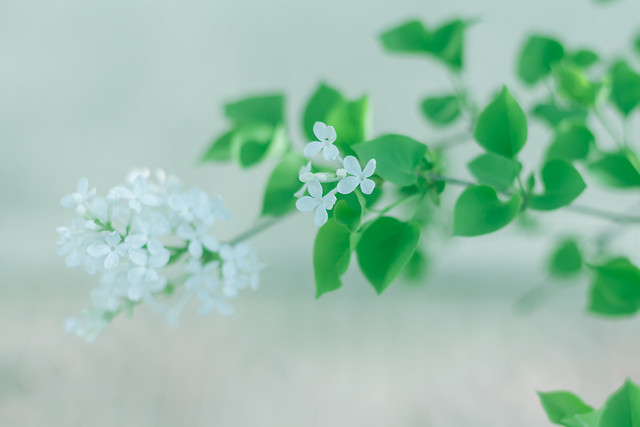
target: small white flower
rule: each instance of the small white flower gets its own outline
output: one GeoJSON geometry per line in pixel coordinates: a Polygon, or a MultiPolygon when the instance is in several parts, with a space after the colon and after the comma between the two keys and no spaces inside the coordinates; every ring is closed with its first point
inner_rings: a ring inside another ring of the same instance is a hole
{"type": "MultiPolygon", "coordinates": [[[[70,194],[66,196],[61,199],[61,203],[64,207],[76,209],[82,209],[86,203],[94,197],[96,193],[96,188],[89,190],[89,184],[87,178],[82,178],[79,182],[77,188],[77,192],[70,194]]],[[[79,214],[83,215],[85,211],[84,210],[79,214]]]]}
{"type": "Polygon", "coordinates": [[[316,122],[313,127],[313,131],[318,140],[318,141],[309,142],[305,147],[304,151],[304,155],[309,158],[313,158],[321,151],[325,159],[329,161],[335,160],[339,154],[337,147],[333,145],[337,137],[336,131],[332,126],[328,126],[324,123],[320,122],[316,122]]]}
{"type": "Polygon", "coordinates": [[[375,186],[375,182],[369,178],[375,172],[376,164],[376,159],[370,159],[363,170],[362,170],[358,161],[354,156],[347,156],[344,160],[344,168],[347,173],[351,175],[343,178],[339,181],[337,188],[341,194],[348,194],[354,191],[359,185],[361,190],[365,194],[371,194],[375,186]]]}
{"type": "Polygon", "coordinates": [[[91,243],[87,248],[87,252],[91,257],[98,258],[105,256],[104,264],[104,268],[108,270],[115,268],[119,263],[121,256],[125,256],[129,249],[129,245],[125,243],[121,243],[121,237],[119,233],[115,231],[106,234],[103,240],[91,243]]]}
{"type": "Polygon", "coordinates": [[[345,178],[347,175],[347,173],[345,169],[344,168],[340,168],[336,170],[336,176],[339,178],[345,178]]]}
{"type": "Polygon", "coordinates": [[[109,322],[106,317],[107,317],[108,313],[102,311],[90,310],[86,310],[81,318],[68,318],[65,323],[65,329],[68,334],[73,334],[89,343],[95,341],[105,328],[108,326],[109,322]]]}
{"type": "Polygon", "coordinates": [[[166,285],[166,279],[157,273],[156,268],[161,268],[168,264],[170,257],[170,252],[164,248],[161,244],[155,244],[153,241],[149,243],[147,250],[141,249],[132,249],[129,255],[132,263],[136,264],[136,267],[131,268],[128,274],[128,278],[131,283],[128,292],[129,299],[133,301],[138,301],[151,292],[156,292],[162,290],[166,285]]]}
{"type": "Polygon", "coordinates": [[[130,184],[131,189],[123,186],[116,187],[111,191],[118,196],[129,201],[129,207],[136,212],[141,213],[142,205],[153,206],[160,206],[163,202],[162,198],[150,192],[148,188],[148,184],[146,178],[142,175],[137,175],[130,184]]]}
{"type": "Polygon", "coordinates": [[[189,263],[186,264],[185,269],[189,274],[189,278],[185,282],[185,288],[187,291],[194,292],[197,294],[203,291],[213,291],[218,288],[220,284],[219,274],[219,261],[212,261],[203,266],[199,260],[192,259],[189,263]]]}
{"type": "Polygon", "coordinates": [[[241,243],[234,246],[224,245],[220,248],[220,256],[223,262],[222,273],[225,280],[223,292],[226,296],[231,297],[237,296],[238,290],[249,286],[253,289],[258,288],[258,274],[262,267],[258,261],[255,254],[249,245],[241,243]]]}
{"type": "Polygon", "coordinates": [[[297,209],[303,212],[308,212],[315,209],[314,221],[315,225],[319,227],[328,221],[328,215],[327,210],[331,210],[335,204],[337,199],[334,194],[330,193],[322,197],[322,185],[317,181],[312,181],[308,183],[308,189],[310,196],[304,196],[297,200],[296,205],[297,209]]]}
{"type": "Polygon", "coordinates": [[[141,248],[154,240],[156,245],[160,241],[155,237],[167,234],[170,230],[169,223],[165,216],[157,212],[153,212],[145,218],[140,217],[136,217],[133,222],[130,235],[125,238],[125,242],[129,244],[131,248],[141,248]]]}
{"type": "Polygon", "coordinates": [[[195,228],[189,224],[182,224],[176,231],[179,237],[189,241],[188,251],[193,257],[197,259],[201,257],[203,253],[203,247],[213,252],[217,251],[219,248],[219,243],[215,238],[208,234],[208,226],[198,223],[197,222],[195,228]]]}

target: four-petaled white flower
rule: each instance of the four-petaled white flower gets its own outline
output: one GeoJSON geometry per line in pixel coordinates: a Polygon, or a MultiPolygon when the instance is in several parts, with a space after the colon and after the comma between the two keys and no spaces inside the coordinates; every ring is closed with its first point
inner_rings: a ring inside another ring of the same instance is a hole
{"type": "Polygon", "coordinates": [[[188,250],[193,257],[197,259],[203,256],[203,247],[213,252],[217,251],[219,248],[219,243],[215,238],[208,234],[208,227],[198,222],[195,227],[189,224],[183,224],[177,228],[177,235],[182,238],[189,241],[188,250]]]}
{"type": "Polygon", "coordinates": [[[304,155],[309,158],[313,158],[321,151],[325,159],[329,161],[335,160],[340,155],[337,147],[333,145],[337,137],[336,131],[332,126],[328,126],[321,122],[316,122],[313,127],[313,131],[318,140],[318,141],[309,142],[305,147],[304,151],[304,155]]]}
{"type": "Polygon", "coordinates": [[[88,180],[85,178],[81,178],[79,182],[77,188],[77,192],[68,195],[62,198],[61,203],[64,207],[76,209],[80,209],[79,214],[84,216],[84,205],[94,197],[96,193],[96,189],[94,188],[90,190],[88,180]]]}
{"type": "Polygon", "coordinates": [[[87,248],[87,253],[94,258],[99,258],[105,256],[104,264],[104,268],[108,270],[115,268],[119,263],[121,256],[126,256],[130,246],[126,243],[121,243],[122,239],[119,233],[114,231],[107,234],[102,240],[91,243],[87,248]]]}
{"type": "Polygon", "coordinates": [[[142,175],[137,175],[131,183],[131,189],[121,186],[114,188],[113,192],[122,198],[129,200],[129,207],[136,212],[141,213],[142,205],[153,206],[160,206],[163,202],[162,198],[149,191],[146,178],[142,175]]]}
{"type": "Polygon", "coordinates": [[[261,266],[249,245],[241,243],[234,246],[224,245],[220,248],[220,256],[223,262],[222,273],[225,280],[223,292],[227,297],[235,297],[238,293],[238,289],[242,289],[249,286],[255,290],[258,286],[258,274],[261,269],[261,266]]]}
{"type": "Polygon", "coordinates": [[[351,176],[347,176],[341,179],[338,184],[337,189],[341,194],[348,194],[354,191],[359,185],[363,194],[371,194],[375,186],[375,182],[369,178],[375,172],[376,164],[375,159],[370,159],[363,170],[355,157],[351,156],[347,156],[344,160],[344,170],[351,176]]]}
{"type": "Polygon", "coordinates": [[[158,291],[164,288],[166,284],[166,279],[160,276],[155,269],[164,267],[168,262],[170,258],[170,252],[162,246],[160,242],[151,241],[147,246],[147,250],[143,249],[132,249],[129,254],[130,260],[137,266],[130,269],[128,274],[128,278],[131,283],[128,293],[129,299],[136,301],[140,300],[148,291],[158,291]]]}
{"type": "Polygon", "coordinates": [[[310,196],[304,196],[297,200],[296,205],[297,209],[303,212],[311,211],[315,209],[314,224],[319,227],[328,221],[328,215],[327,211],[332,209],[336,202],[336,196],[331,192],[323,197],[322,194],[322,185],[317,181],[312,181],[308,183],[308,189],[310,196]]]}

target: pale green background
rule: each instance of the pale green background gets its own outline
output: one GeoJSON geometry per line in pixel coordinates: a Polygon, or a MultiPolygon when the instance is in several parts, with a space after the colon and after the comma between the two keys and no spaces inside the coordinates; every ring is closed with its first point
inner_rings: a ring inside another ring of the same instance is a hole
{"type": "MultiPolygon", "coordinates": [[[[221,238],[231,237],[250,225],[259,211],[262,190],[273,162],[244,173],[234,166],[195,165],[211,138],[225,129],[221,106],[226,101],[260,91],[286,90],[294,140],[302,148],[299,110],[319,80],[325,79],[354,97],[366,92],[374,98],[374,132],[401,132],[429,142],[436,133],[421,120],[416,106],[423,95],[449,90],[443,69],[429,61],[386,56],[376,41],[378,32],[407,18],[418,17],[432,24],[458,15],[481,18],[468,34],[468,80],[483,104],[503,82],[526,104],[532,98],[513,78],[514,54],[528,31],[551,32],[574,46],[588,45],[613,55],[628,48],[630,36],[639,28],[640,4],[627,0],[602,8],[585,0],[317,1],[0,1],[0,11],[0,415],[1,426],[435,426],[522,427],[547,425],[534,390],[573,389],[597,406],[629,376],[640,382],[640,325],[638,320],[603,321],[584,314],[585,281],[562,290],[532,315],[515,314],[512,303],[522,293],[545,279],[542,267],[554,236],[574,230],[591,237],[608,224],[562,212],[544,216],[545,235],[528,235],[512,227],[492,236],[430,244],[436,255],[427,287],[411,288],[398,283],[378,298],[354,269],[347,274],[345,289],[314,302],[311,257],[314,228],[310,215],[299,215],[252,240],[267,268],[260,291],[240,297],[235,317],[199,317],[189,312],[176,330],[143,308],[132,319],[119,318],[93,346],[63,334],[63,319],[85,307],[94,278],[67,268],[55,254],[56,226],[69,223],[70,215],[58,202],[84,176],[102,192],[121,182],[131,167],[162,167],[193,184],[224,197],[235,218],[217,229],[221,238]]],[[[589,191],[579,202],[622,211],[634,204],[634,196],[589,191]]],[[[549,132],[534,126],[524,157],[535,164],[549,132]]],[[[627,232],[617,245],[638,262],[637,232],[627,232]]],[[[466,159],[478,151],[472,145],[453,151],[466,159]]],[[[444,203],[450,207],[455,190],[444,203]]]]}

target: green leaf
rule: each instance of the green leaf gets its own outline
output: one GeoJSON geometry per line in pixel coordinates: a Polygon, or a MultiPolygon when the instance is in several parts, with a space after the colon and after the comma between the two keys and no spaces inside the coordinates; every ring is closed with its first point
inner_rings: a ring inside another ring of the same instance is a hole
{"type": "Polygon", "coordinates": [[[234,131],[228,131],[217,138],[212,144],[206,153],[202,157],[201,161],[224,162],[232,160],[232,149],[234,137],[234,131]]]}
{"type": "Polygon", "coordinates": [[[582,414],[578,414],[568,418],[562,419],[562,425],[569,427],[598,427],[599,425],[602,409],[582,414]]]}
{"type": "Polygon", "coordinates": [[[550,104],[541,103],[541,104],[536,105],[532,111],[532,115],[546,122],[551,127],[556,127],[566,121],[585,122],[587,117],[587,110],[582,107],[577,106],[573,107],[560,107],[552,103],[550,104]]]}
{"type": "Polygon", "coordinates": [[[545,190],[543,194],[537,195],[531,195],[528,201],[528,207],[534,210],[553,210],[568,205],[579,196],[586,187],[586,185],[579,173],[572,165],[562,160],[551,160],[544,165],[541,174],[542,180],[545,190]]]}
{"type": "Polygon", "coordinates": [[[380,217],[367,225],[356,247],[358,262],[364,275],[373,286],[378,294],[382,293],[404,268],[413,255],[420,237],[420,226],[413,222],[406,223],[391,217],[380,217]]]}
{"type": "Polygon", "coordinates": [[[503,202],[498,199],[496,191],[492,188],[487,186],[474,186],[466,189],[458,198],[454,207],[453,234],[460,236],[474,236],[486,234],[499,230],[511,222],[517,215],[519,211],[521,203],[521,199],[519,195],[515,193],[508,201],[503,202]]]}
{"type": "Polygon", "coordinates": [[[468,164],[468,168],[477,181],[481,184],[490,186],[500,191],[506,190],[512,187],[514,180],[518,174],[520,169],[514,160],[497,154],[489,153],[484,153],[477,157],[468,164]]]}
{"type": "Polygon", "coordinates": [[[553,68],[558,93],[565,98],[578,104],[589,107],[594,105],[602,85],[591,82],[587,77],[582,69],[574,65],[567,64],[553,68]]]}
{"type": "Polygon", "coordinates": [[[303,186],[299,179],[299,169],[306,164],[306,159],[298,154],[290,153],[276,166],[268,179],[263,201],[262,211],[262,215],[280,216],[288,212],[294,208],[296,199],[293,194],[303,186]]]}
{"type": "Polygon", "coordinates": [[[417,179],[416,172],[427,151],[427,146],[409,137],[400,135],[389,134],[384,135],[372,140],[357,144],[352,147],[359,159],[365,162],[372,158],[376,158],[376,174],[386,180],[400,186],[407,186],[415,184],[417,179]]]}
{"type": "Polygon", "coordinates": [[[349,265],[352,251],[351,242],[351,233],[344,225],[340,224],[334,219],[330,219],[319,229],[315,239],[313,259],[315,281],[316,283],[316,299],[327,292],[335,290],[342,286],[341,277],[346,271],[349,265]]]}
{"type": "Polygon", "coordinates": [[[505,85],[502,90],[484,110],[479,115],[474,134],[476,141],[484,148],[488,151],[507,157],[513,157],[521,150],[525,143],[527,138],[527,121],[524,113],[516,101],[509,92],[505,85]]]}
{"type": "Polygon", "coordinates": [[[594,177],[603,184],[613,187],[622,188],[630,188],[640,186],[640,174],[638,166],[638,160],[634,153],[628,152],[607,153],[600,159],[588,165],[589,170],[594,177]]]}
{"type": "Polygon", "coordinates": [[[636,313],[640,307],[640,270],[626,258],[614,258],[603,264],[598,266],[590,266],[593,271],[593,278],[591,287],[588,310],[597,314],[609,316],[621,316],[630,315],[636,313]]]}
{"type": "Polygon", "coordinates": [[[587,49],[581,49],[567,55],[566,59],[573,64],[581,68],[588,68],[590,67],[599,61],[599,57],[594,51],[587,49]]]}
{"type": "Polygon", "coordinates": [[[468,24],[466,21],[458,19],[444,24],[434,31],[431,38],[430,49],[436,56],[448,65],[455,70],[461,70],[463,65],[464,37],[464,32],[468,24]]]}
{"type": "Polygon", "coordinates": [[[609,72],[611,77],[611,83],[610,98],[613,103],[624,116],[628,116],[640,103],[640,74],[631,69],[627,63],[623,61],[617,61],[612,66],[609,72]]]}
{"type": "Polygon", "coordinates": [[[587,158],[591,147],[595,145],[595,139],[593,134],[585,125],[573,123],[567,126],[563,126],[558,129],[552,142],[547,152],[546,157],[547,161],[556,159],[563,160],[570,162],[576,160],[583,160],[587,158]]]}
{"type": "Polygon", "coordinates": [[[581,271],[583,264],[583,260],[581,252],[575,239],[569,238],[561,241],[554,250],[549,260],[548,267],[549,272],[553,276],[562,278],[574,276],[581,271]]]}
{"type": "Polygon", "coordinates": [[[363,216],[363,209],[360,200],[355,192],[345,195],[339,195],[339,199],[333,209],[333,214],[336,221],[346,226],[350,230],[354,232],[358,230],[363,216]]]}
{"type": "Polygon", "coordinates": [[[282,126],[274,127],[263,124],[247,125],[238,128],[233,132],[232,151],[232,156],[237,159],[242,167],[247,168],[255,165],[271,155],[276,155],[283,154],[287,149],[289,144],[282,126]]]}
{"type": "Polygon", "coordinates": [[[430,35],[424,26],[420,21],[415,20],[404,23],[381,34],[380,39],[382,44],[385,49],[391,52],[408,53],[422,53],[429,52],[429,41],[430,35]]]}
{"type": "Polygon", "coordinates": [[[638,33],[635,37],[633,41],[633,48],[635,49],[636,53],[640,54],[640,33],[638,33]]]}
{"type": "Polygon", "coordinates": [[[450,124],[456,120],[461,114],[461,107],[459,97],[452,95],[446,95],[448,96],[433,97],[424,99],[421,105],[422,112],[427,119],[434,124],[441,126],[445,126],[450,124]]]}
{"type": "Polygon", "coordinates": [[[247,98],[236,102],[230,103],[225,106],[225,114],[235,125],[256,124],[266,124],[274,126],[278,125],[284,122],[284,96],[280,94],[266,95],[247,98]]]}
{"type": "Polygon", "coordinates": [[[612,395],[608,399],[603,407],[599,427],[640,427],[640,388],[628,379],[623,386],[612,395]]]}
{"type": "Polygon", "coordinates": [[[338,106],[345,103],[346,101],[339,91],[323,83],[321,83],[307,103],[303,115],[302,124],[304,133],[309,141],[314,141],[316,138],[313,132],[313,125],[318,121],[327,122],[330,112],[338,106]]]}
{"type": "Polygon", "coordinates": [[[562,424],[563,419],[574,416],[574,415],[588,413],[593,411],[592,407],[584,403],[578,396],[566,391],[556,391],[547,393],[539,392],[538,393],[541,403],[550,421],[555,424],[562,424]]]}
{"type": "Polygon", "coordinates": [[[417,247],[409,261],[405,267],[403,271],[404,277],[408,280],[414,282],[423,282],[428,266],[428,261],[425,255],[421,249],[417,247]]]}
{"type": "Polygon", "coordinates": [[[368,137],[370,126],[370,102],[368,96],[364,96],[357,100],[338,104],[328,113],[326,123],[334,127],[337,133],[337,138],[335,145],[344,150],[350,153],[350,146],[360,142],[365,141],[368,137]]]}
{"type": "Polygon", "coordinates": [[[534,35],[528,38],[523,47],[519,57],[517,73],[521,80],[532,86],[550,74],[552,65],[562,60],[564,56],[564,48],[557,40],[547,37],[534,35]]]}

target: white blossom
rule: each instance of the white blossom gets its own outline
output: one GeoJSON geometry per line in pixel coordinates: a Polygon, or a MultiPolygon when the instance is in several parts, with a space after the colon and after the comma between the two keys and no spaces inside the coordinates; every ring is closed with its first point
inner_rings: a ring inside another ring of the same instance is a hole
{"type": "Polygon", "coordinates": [[[76,209],[79,214],[83,216],[86,211],[86,203],[90,201],[94,197],[96,193],[96,188],[89,189],[89,183],[86,178],[82,178],[78,183],[76,192],[66,196],[61,199],[61,204],[65,207],[69,208],[76,209]]]}
{"type": "Polygon", "coordinates": [[[321,150],[325,160],[330,161],[334,160],[339,157],[339,152],[336,146],[333,144],[337,137],[336,131],[332,126],[328,126],[322,122],[315,122],[313,129],[314,134],[318,139],[318,141],[309,142],[304,149],[304,155],[309,158],[314,158],[321,150]]]}
{"type": "Polygon", "coordinates": [[[374,174],[376,166],[376,162],[375,159],[370,159],[363,170],[355,157],[351,156],[347,156],[344,160],[344,170],[351,176],[347,176],[341,179],[338,184],[337,189],[341,194],[348,194],[354,191],[359,185],[363,194],[371,194],[375,186],[375,182],[368,178],[374,174]]]}
{"type": "Polygon", "coordinates": [[[182,238],[189,241],[188,250],[191,255],[195,258],[200,258],[203,254],[203,247],[215,253],[219,248],[219,242],[212,236],[208,234],[208,227],[207,227],[201,223],[198,223],[194,226],[190,224],[183,224],[177,228],[177,235],[182,238]]]}
{"type": "Polygon", "coordinates": [[[309,196],[303,196],[296,201],[296,208],[303,212],[307,212],[315,210],[314,221],[315,225],[319,227],[328,221],[328,215],[327,210],[331,210],[337,201],[336,196],[331,192],[323,197],[322,192],[322,187],[320,183],[316,181],[311,181],[308,185],[309,196]]]}
{"type": "Polygon", "coordinates": [[[261,269],[260,265],[255,254],[249,245],[241,243],[234,246],[224,245],[220,248],[220,256],[223,262],[222,273],[225,280],[223,291],[228,297],[234,297],[238,294],[238,290],[248,286],[255,290],[258,286],[258,274],[261,269]]]}
{"type": "Polygon", "coordinates": [[[65,323],[65,329],[67,333],[72,334],[89,342],[94,342],[102,332],[109,324],[109,320],[107,320],[108,313],[97,310],[86,310],[81,318],[68,318],[65,323]]]}
{"type": "Polygon", "coordinates": [[[129,207],[136,212],[141,213],[142,205],[153,206],[160,206],[162,203],[162,199],[149,191],[147,180],[143,175],[137,175],[130,184],[130,188],[124,186],[120,186],[113,189],[113,192],[120,197],[129,201],[129,207]]]}
{"type": "Polygon", "coordinates": [[[129,244],[122,242],[122,237],[116,230],[105,235],[103,239],[92,243],[87,248],[87,253],[94,258],[99,258],[104,257],[104,268],[109,270],[118,266],[121,256],[125,256],[129,249],[129,244]]]}

